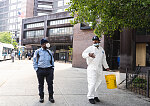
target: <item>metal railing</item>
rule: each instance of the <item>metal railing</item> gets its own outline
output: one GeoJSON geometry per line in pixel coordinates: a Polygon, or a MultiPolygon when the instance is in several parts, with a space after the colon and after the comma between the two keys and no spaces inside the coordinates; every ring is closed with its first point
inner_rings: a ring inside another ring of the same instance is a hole
{"type": "Polygon", "coordinates": [[[140,94],[145,96],[150,97],[150,70],[143,71],[143,70],[141,71],[142,68],[138,66],[135,71],[131,73],[130,71],[129,73],[127,68],[126,71],[126,88],[133,92],[140,94]]]}

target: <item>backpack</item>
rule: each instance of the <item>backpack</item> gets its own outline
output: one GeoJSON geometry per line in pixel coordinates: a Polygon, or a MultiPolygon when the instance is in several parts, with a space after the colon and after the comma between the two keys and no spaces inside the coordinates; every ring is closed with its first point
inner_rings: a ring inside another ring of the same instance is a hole
{"type": "MultiPolygon", "coordinates": [[[[53,68],[54,66],[52,64],[52,57],[51,53],[47,50],[46,50],[50,56],[51,58],[50,64],[51,64],[53,68]]],[[[37,57],[37,62],[36,60],[37,64],[40,56],[39,53],[39,52],[38,50],[37,57]]]]}

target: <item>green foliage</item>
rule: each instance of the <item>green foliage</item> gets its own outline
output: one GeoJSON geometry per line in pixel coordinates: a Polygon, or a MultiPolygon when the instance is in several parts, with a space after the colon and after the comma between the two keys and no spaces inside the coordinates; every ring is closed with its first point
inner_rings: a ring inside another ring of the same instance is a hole
{"type": "Polygon", "coordinates": [[[15,49],[17,49],[17,45],[18,45],[16,41],[16,40],[13,39],[13,41],[11,35],[13,35],[9,32],[0,32],[0,42],[9,44],[13,43],[11,44],[13,45],[15,49]]]}
{"type": "Polygon", "coordinates": [[[96,30],[93,31],[99,36],[101,36],[101,34],[111,34],[116,30],[120,30],[120,32],[122,28],[129,28],[133,29],[140,28],[150,28],[150,0],[70,0],[70,5],[71,5],[67,10],[71,12],[71,15],[75,17],[73,24],[75,24],[83,22],[92,22],[92,28],[96,30]]]}
{"type": "Polygon", "coordinates": [[[69,55],[72,55],[73,49],[74,48],[72,48],[69,46],[68,45],[69,51],[69,55]]]}
{"type": "Polygon", "coordinates": [[[11,44],[11,35],[10,37],[11,33],[7,32],[0,32],[0,42],[5,43],[11,44]]]}
{"type": "Polygon", "coordinates": [[[12,44],[17,51],[17,47],[18,43],[17,44],[16,40],[13,40],[12,44]]]}
{"type": "Polygon", "coordinates": [[[135,78],[133,81],[133,85],[134,87],[138,87],[142,89],[146,89],[147,85],[147,80],[140,78],[135,78]]]}
{"type": "Polygon", "coordinates": [[[140,78],[135,78],[133,81],[133,83],[147,83],[147,80],[140,78]]]}

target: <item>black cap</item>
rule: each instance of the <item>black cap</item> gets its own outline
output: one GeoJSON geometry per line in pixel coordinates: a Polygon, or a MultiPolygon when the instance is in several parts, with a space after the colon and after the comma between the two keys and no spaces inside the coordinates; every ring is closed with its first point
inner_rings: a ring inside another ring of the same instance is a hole
{"type": "Polygon", "coordinates": [[[48,43],[48,40],[44,38],[43,38],[40,43],[41,45],[45,43],[48,43]]]}
{"type": "Polygon", "coordinates": [[[92,39],[92,40],[96,40],[100,41],[98,36],[94,36],[92,39]]]}

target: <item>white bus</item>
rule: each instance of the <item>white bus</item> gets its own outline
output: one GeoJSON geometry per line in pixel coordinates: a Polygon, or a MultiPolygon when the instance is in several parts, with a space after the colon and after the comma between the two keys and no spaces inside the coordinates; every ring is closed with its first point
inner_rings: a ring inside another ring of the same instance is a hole
{"type": "Polygon", "coordinates": [[[11,54],[13,48],[14,50],[14,46],[11,44],[1,43],[0,41],[0,60],[12,59],[11,58],[11,54]]]}

